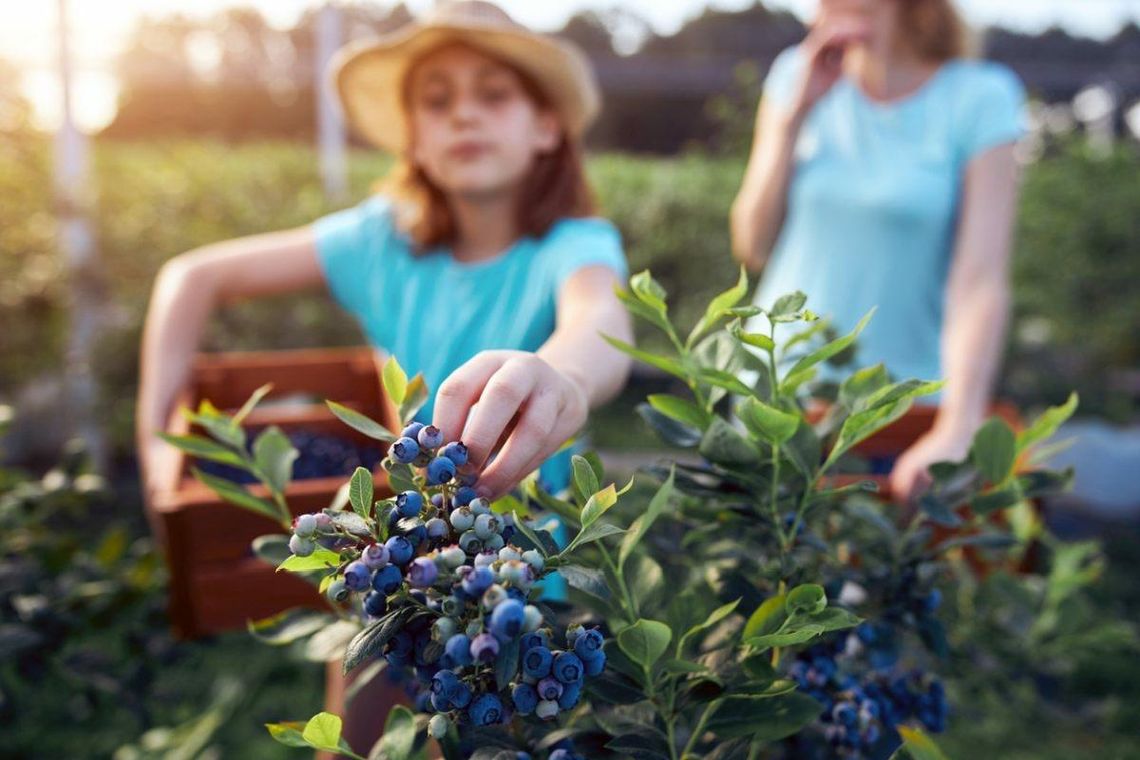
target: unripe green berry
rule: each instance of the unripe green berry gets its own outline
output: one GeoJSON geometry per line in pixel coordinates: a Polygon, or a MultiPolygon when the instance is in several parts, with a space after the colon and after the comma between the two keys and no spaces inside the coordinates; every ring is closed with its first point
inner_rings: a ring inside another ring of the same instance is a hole
{"type": "Polygon", "coordinates": [[[432,738],[441,739],[446,735],[450,726],[450,721],[444,714],[436,714],[429,720],[428,731],[432,738]]]}

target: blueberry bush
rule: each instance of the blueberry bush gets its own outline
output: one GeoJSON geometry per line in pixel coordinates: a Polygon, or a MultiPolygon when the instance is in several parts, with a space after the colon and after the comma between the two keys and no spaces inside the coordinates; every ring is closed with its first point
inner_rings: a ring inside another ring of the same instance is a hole
{"type": "MultiPolygon", "coordinates": [[[[664,288],[643,271],[619,295],[631,312],[663,335],[656,353],[608,338],[615,347],[677,378],[687,395],[653,394],[637,411],[669,446],[679,449],[621,488],[607,481],[597,455],[574,456],[572,486],[566,493],[548,494],[533,476],[494,504],[477,497],[464,445],[411,420],[428,394],[421,377],[409,378],[392,358],[382,377],[407,426],[397,434],[348,408],[328,402],[343,423],[389,446],[380,466],[395,496],[378,499],[372,471],[360,466],[329,510],[290,518],[283,497],[297,452],[279,430],[267,428],[249,448],[239,423],[265,389],[231,419],[205,403],[192,417],[209,435],[169,439],[191,454],[245,470],[270,486],[273,502],[254,499],[242,486],[200,473],[222,497],[277,519],[288,532],[257,540],[258,555],[313,582],[330,611],[293,610],[250,625],[255,636],[275,645],[335,633],[344,644],[344,670],[360,669],[363,683],[382,674],[405,684],[415,709],[394,707],[373,756],[411,758],[433,737],[449,758],[696,758],[943,756],[931,738],[953,721],[956,682],[966,694],[999,671],[1003,678],[1037,679],[1066,660],[1066,645],[1102,655],[1136,650],[1135,631],[1122,621],[1091,627],[1066,618],[1094,578],[1089,553],[1049,536],[1033,503],[1067,484],[1073,473],[1037,469],[1043,445],[1076,407],[1075,396],[1017,431],[997,418],[981,427],[965,460],[932,467],[933,485],[912,510],[894,507],[875,494],[876,482],[860,473],[857,444],[904,415],[915,400],[940,388],[937,382],[892,379],[883,366],[859,369],[837,384],[816,379],[822,364],[844,361],[869,317],[848,335],[835,336],[795,292],[764,309],[740,305],[749,289],[745,276],[713,299],[687,334],[673,324],[664,288]],[[996,578],[1024,591],[1019,620],[1005,619],[988,599],[996,578]],[[556,571],[571,586],[569,604],[542,599],[543,580],[556,571]],[[745,322],[762,313],[769,331],[747,332],[745,322]],[[569,531],[564,545],[553,538],[559,523],[569,531]]],[[[268,725],[276,741],[357,756],[340,738],[341,718],[322,712],[308,721],[268,725]]]]}

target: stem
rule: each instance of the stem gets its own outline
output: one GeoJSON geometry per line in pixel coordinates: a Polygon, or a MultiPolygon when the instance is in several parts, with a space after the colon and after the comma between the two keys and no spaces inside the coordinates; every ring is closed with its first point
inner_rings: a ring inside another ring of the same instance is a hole
{"type": "Polygon", "coordinates": [[[626,612],[628,616],[627,620],[631,625],[636,622],[638,615],[637,608],[630,594],[623,575],[614,561],[608,550],[601,542],[598,542],[603,557],[618,582],[621,595],[622,608],[626,612]]]}
{"type": "Polygon", "coordinates": [[[688,740],[682,752],[682,758],[688,755],[695,745],[703,731],[704,726],[708,718],[715,706],[719,706],[719,701],[713,701],[708,704],[702,713],[688,740]]]}
{"type": "Polygon", "coordinates": [[[780,540],[781,554],[786,553],[787,543],[782,526],[782,521],[779,514],[778,499],[779,477],[780,468],[779,463],[779,445],[772,445],[772,451],[771,464],[772,468],[771,479],[770,508],[772,515],[773,525],[780,540]]]}

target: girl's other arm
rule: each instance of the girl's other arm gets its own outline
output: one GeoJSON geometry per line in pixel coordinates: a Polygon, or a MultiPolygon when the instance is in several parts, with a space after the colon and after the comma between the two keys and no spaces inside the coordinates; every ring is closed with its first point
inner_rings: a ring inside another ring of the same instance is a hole
{"type": "Polygon", "coordinates": [[[248,297],[292,291],[318,285],[323,279],[311,228],[302,228],[253,236],[209,245],[175,257],[163,265],[156,278],[145,320],[140,357],[140,377],[136,411],[136,441],[145,497],[149,500],[155,491],[176,485],[171,482],[157,482],[157,477],[173,478],[171,463],[176,456],[176,450],[154,435],[165,428],[177,393],[188,379],[190,366],[209,315],[219,303],[248,297]]]}

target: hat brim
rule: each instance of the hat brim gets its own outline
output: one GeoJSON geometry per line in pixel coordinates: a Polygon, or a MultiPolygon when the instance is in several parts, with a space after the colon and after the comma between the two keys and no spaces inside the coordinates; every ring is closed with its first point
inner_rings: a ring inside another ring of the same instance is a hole
{"type": "Polygon", "coordinates": [[[407,124],[403,111],[403,83],[409,66],[422,55],[449,43],[463,43],[516,67],[534,80],[561,115],[566,128],[572,137],[580,137],[596,117],[600,107],[600,97],[592,68],[583,54],[572,45],[522,29],[482,28],[436,24],[423,26],[414,24],[379,39],[349,44],[337,52],[330,64],[330,73],[346,122],[362,137],[378,147],[397,153],[403,152],[408,144],[407,124]]]}

